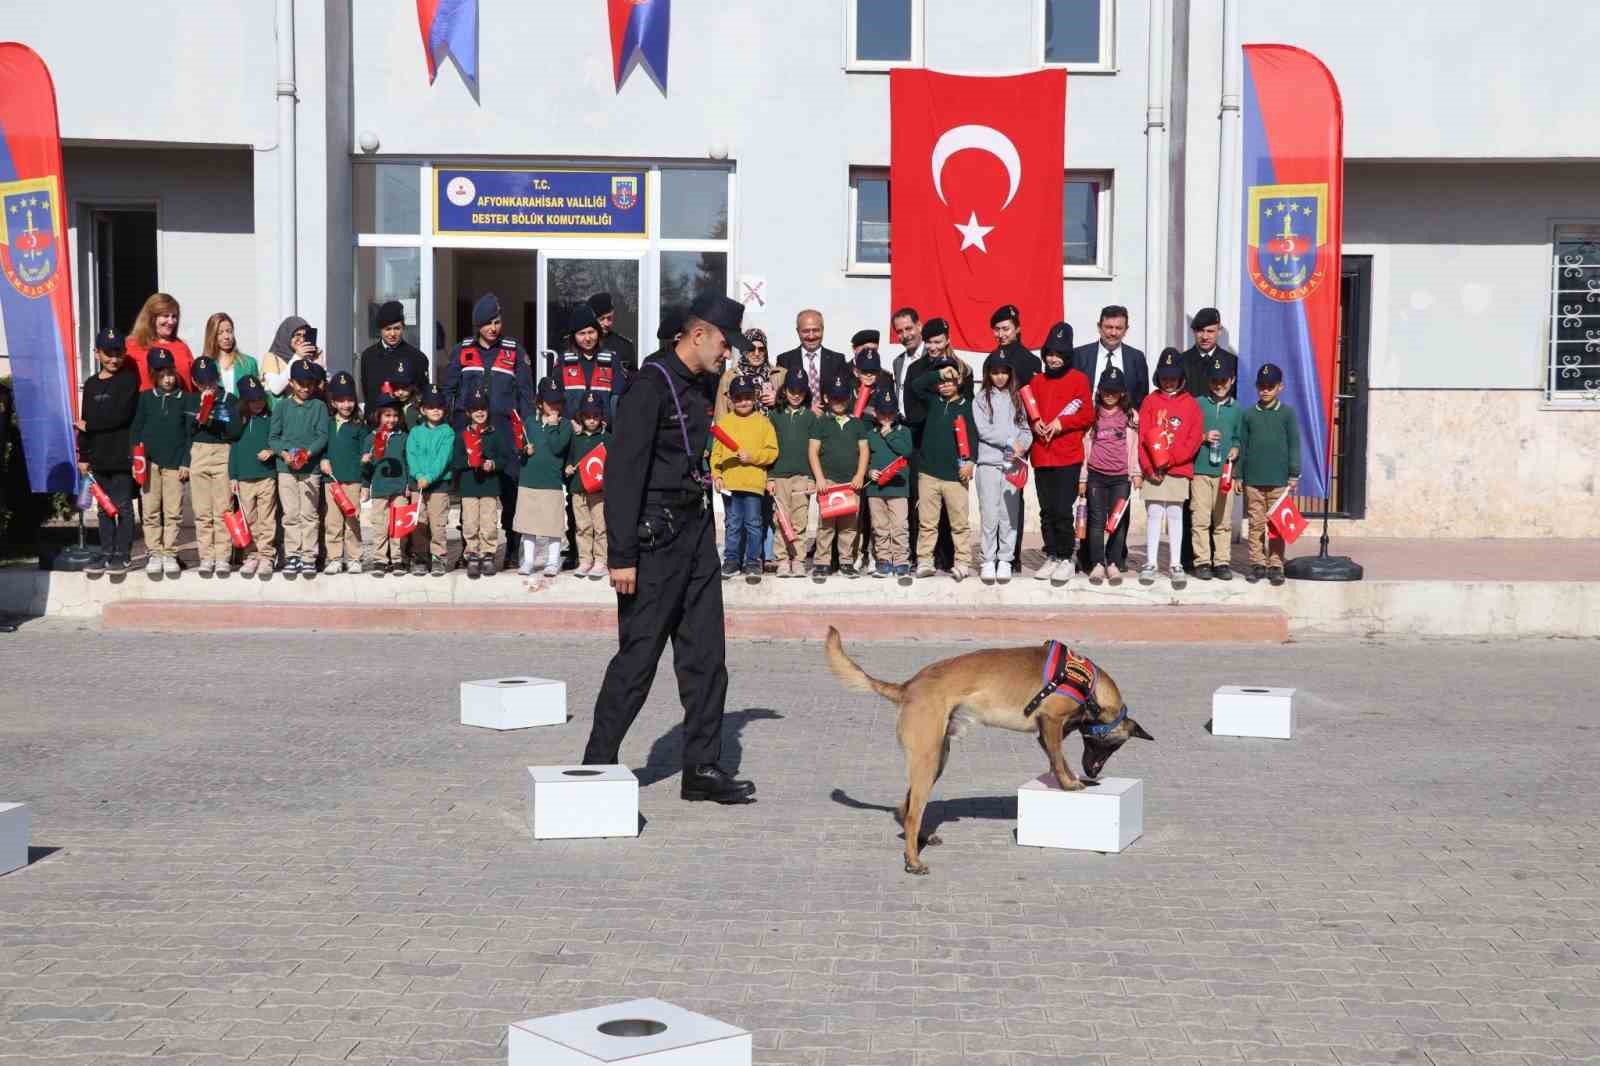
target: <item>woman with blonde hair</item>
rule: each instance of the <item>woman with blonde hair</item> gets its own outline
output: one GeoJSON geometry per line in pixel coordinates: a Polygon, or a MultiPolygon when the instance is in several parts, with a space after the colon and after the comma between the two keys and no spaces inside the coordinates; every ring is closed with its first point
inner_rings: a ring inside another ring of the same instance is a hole
{"type": "Polygon", "coordinates": [[[126,341],[126,356],[139,375],[141,392],[153,388],[147,365],[148,355],[152,349],[164,349],[172,354],[180,387],[187,392],[194,391],[190,368],[194,356],[185,342],[178,338],[180,306],[171,295],[157,291],[146,300],[126,341]]]}
{"type": "Polygon", "coordinates": [[[217,312],[208,319],[204,337],[202,355],[209,357],[215,361],[220,374],[221,383],[227,396],[238,399],[237,383],[245,377],[259,377],[258,363],[254,358],[238,350],[235,325],[230,316],[224,312],[217,312]]]}

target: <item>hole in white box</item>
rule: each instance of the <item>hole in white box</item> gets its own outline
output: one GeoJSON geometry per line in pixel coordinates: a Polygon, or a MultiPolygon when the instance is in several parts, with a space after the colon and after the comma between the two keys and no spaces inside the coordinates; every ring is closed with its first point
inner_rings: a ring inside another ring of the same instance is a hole
{"type": "Polygon", "coordinates": [[[561,771],[564,776],[597,776],[603,773],[603,771],[595,770],[574,769],[561,771]]]}
{"type": "Polygon", "coordinates": [[[650,1019],[618,1019],[602,1023],[595,1028],[604,1035],[615,1037],[636,1038],[656,1036],[666,1031],[668,1027],[665,1023],[650,1019]]]}
{"type": "Polygon", "coordinates": [[[1264,694],[1269,692],[1269,690],[1265,688],[1241,688],[1240,691],[1244,693],[1257,694],[1264,694]]]}
{"type": "Polygon", "coordinates": [[[505,680],[500,680],[496,683],[503,686],[525,685],[529,682],[524,679],[507,679],[505,680]]]}

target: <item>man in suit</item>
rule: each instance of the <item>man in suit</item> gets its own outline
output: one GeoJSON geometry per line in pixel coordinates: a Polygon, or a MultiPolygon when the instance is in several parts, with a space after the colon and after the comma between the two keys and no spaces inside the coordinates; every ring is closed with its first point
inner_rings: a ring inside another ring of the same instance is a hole
{"type": "MultiPolygon", "coordinates": [[[[1230,376],[1235,379],[1229,393],[1230,398],[1237,399],[1237,376],[1238,360],[1236,355],[1219,345],[1222,328],[1220,312],[1214,306],[1198,310],[1190,323],[1195,343],[1182,354],[1186,389],[1198,399],[1209,392],[1209,360],[1214,356],[1221,359],[1230,376]]],[[[1181,563],[1186,573],[1195,574],[1192,536],[1192,518],[1190,505],[1186,502],[1183,507],[1183,533],[1181,545],[1181,563]]]]}
{"type": "Polygon", "coordinates": [[[915,370],[917,361],[925,356],[920,317],[916,309],[908,306],[897,310],[892,317],[893,330],[903,349],[892,361],[891,376],[898,410],[903,416],[905,409],[905,386],[911,371],[915,370]]]}
{"type": "Polygon", "coordinates": [[[1145,353],[1122,342],[1128,328],[1128,312],[1126,307],[1119,305],[1108,305],[1101,310],[1097,326],[1099,335],[1098,341],[1074,348],[1072,366],[1087,376],[1093,387],[1108,366],[1115,366],[1122,371],[1127,381],[1133,406],[1136,411],[1148,393],[1150,381],[1145,353]]]}
{"type": "Polygon", "coordinates": [[[806,376],[811,387],[813,410],[820,413],[822,393],[828,384],[835,381],[849,383],[852,377],[848,361],[842,353],[823,347],[824,321],[821,312],[814,309],[805,309],[796,316],[796,331],[801,345],[778,355],[776,364],[785,371],[797,370],[806,376]]]}

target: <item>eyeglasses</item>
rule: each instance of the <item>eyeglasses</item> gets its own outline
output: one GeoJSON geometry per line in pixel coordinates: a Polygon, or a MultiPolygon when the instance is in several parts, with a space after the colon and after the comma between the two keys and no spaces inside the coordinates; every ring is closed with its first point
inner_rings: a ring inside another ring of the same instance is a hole
{"type": "Polygon", "coordinates": [[[752,350],[756,352],[764,353],[768,350],[765,345],[757,343],[752,345],[752,350]]]}

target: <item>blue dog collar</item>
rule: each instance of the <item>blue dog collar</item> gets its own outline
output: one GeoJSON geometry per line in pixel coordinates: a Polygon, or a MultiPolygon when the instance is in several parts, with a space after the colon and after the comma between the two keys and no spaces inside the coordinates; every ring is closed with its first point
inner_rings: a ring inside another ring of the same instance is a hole
{"type": "Polygon", "coordinates": [[[1084,725],[1080,727],[1082,733],[1089,736],[1103,736],[1115,730],[1127,717],[1127,708],[1125,703],[1116,716],[1111,722],[1105,723],[1098,722],[1084,725]]]}

